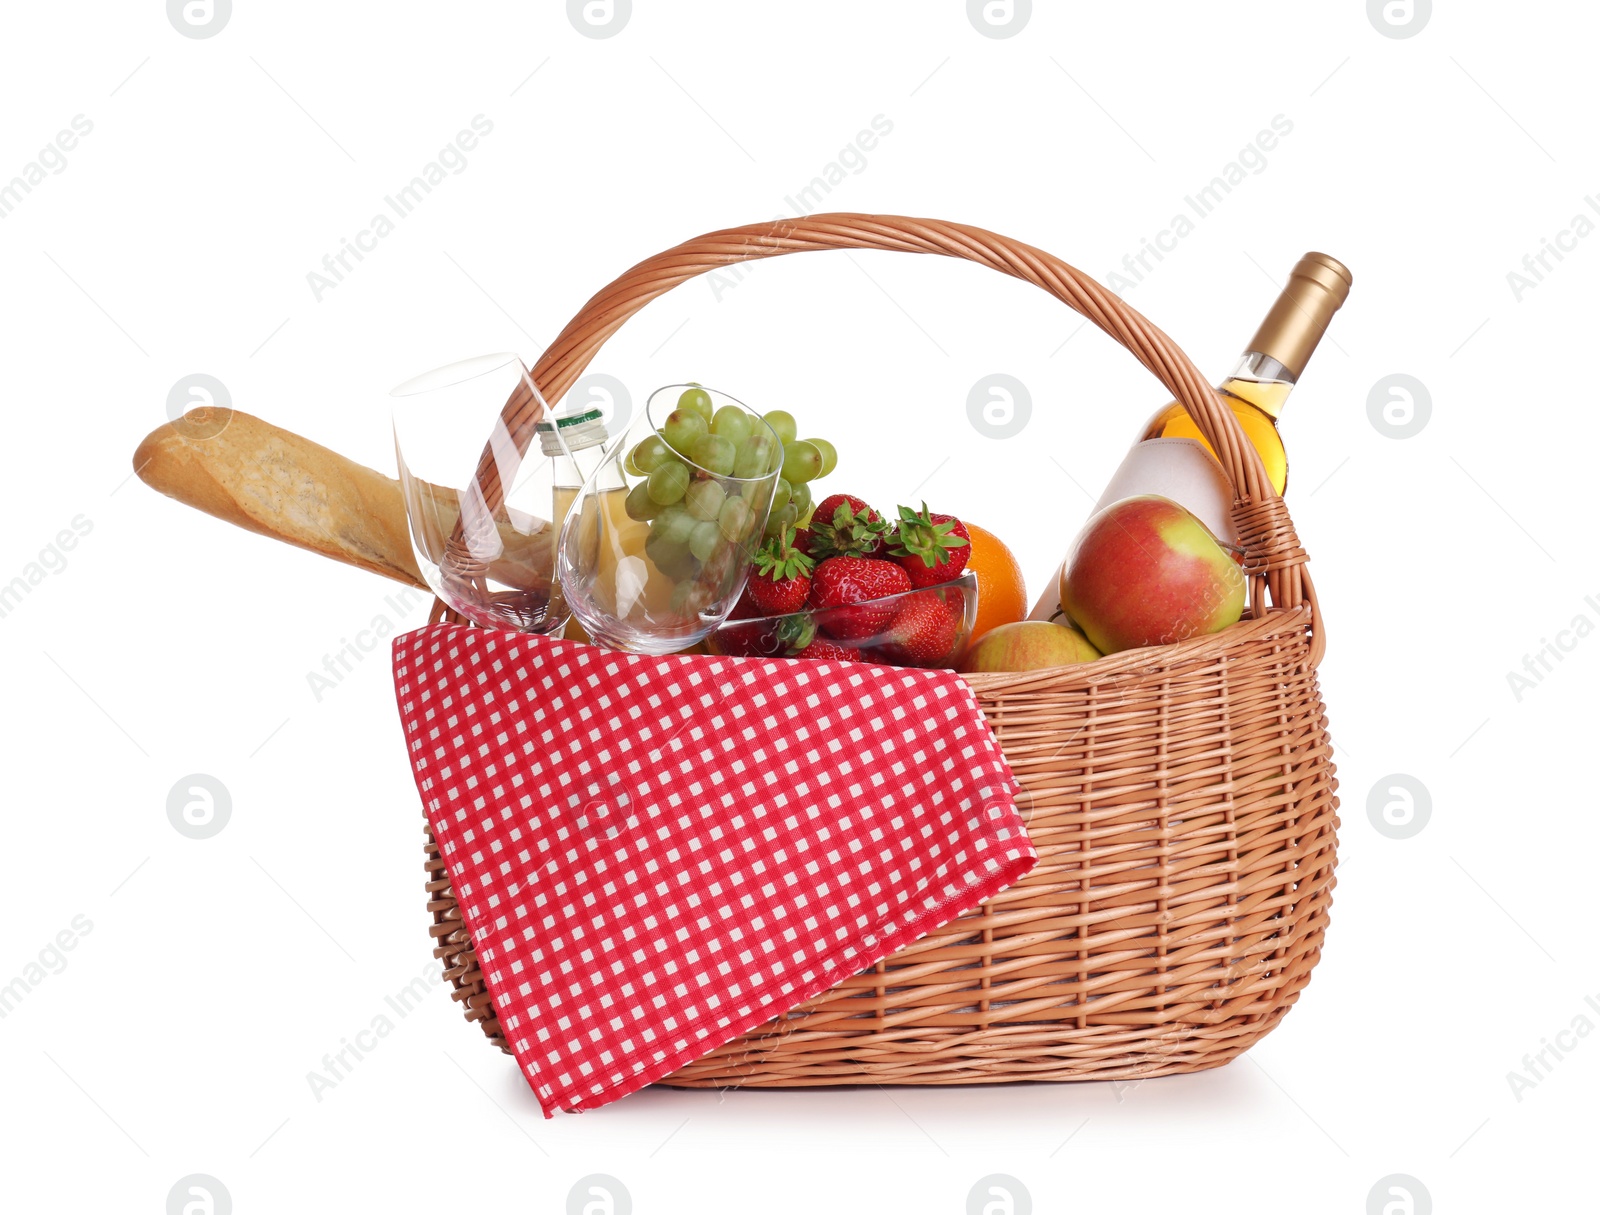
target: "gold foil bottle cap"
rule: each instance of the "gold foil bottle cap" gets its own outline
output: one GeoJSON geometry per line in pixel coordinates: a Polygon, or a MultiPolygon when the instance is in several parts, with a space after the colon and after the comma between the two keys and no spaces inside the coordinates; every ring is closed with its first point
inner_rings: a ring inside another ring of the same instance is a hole
{"type": "Polygon", "coordinates": [[[1288,282],[1246,349],[1264,354],[1282,364],[1294,378],[1298,378],[1326,330],[1333,315],[1346,300],[1353,280],[1350,271],[1340,262],[1325,254],[1310,251],[1302,257],[1292,271],[1288,282]]]}

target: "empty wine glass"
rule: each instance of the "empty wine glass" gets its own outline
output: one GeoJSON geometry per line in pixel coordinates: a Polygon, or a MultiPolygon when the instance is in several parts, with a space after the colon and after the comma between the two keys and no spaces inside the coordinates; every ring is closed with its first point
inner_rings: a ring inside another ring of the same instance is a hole
{"type": "Polygon", "coordinates": [[[612,440],[599,467],[587,480],[562,529],[557,567],[567,604],[593,639],[617,649],[650,654],[669,653],[695,645],[726,618],[740,595],[768,518],[783,456],[782,442],[761,416],[726,394],[691,384],[657,389],[624,434],[612,440]]]}
{"type": "Polygon", "coordinates": [[[478,625],[545,634],[560,632],[569,615],[553,572],[562,505],[557,493],[554,455],[568,455],[562,427],[557,425],[518,355],[502,352],[447,365],[404,382],[390,393],[399,475],[415,556],[426,583],[447,606],[478,625]],[[520,443],[510,433],[501,412],[514,397],[530,420],[520,443]]]}

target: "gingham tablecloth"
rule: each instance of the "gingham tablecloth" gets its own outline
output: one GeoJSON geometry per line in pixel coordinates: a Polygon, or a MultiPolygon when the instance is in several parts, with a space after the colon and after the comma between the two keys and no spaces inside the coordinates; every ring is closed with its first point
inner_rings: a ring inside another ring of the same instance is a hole
{"type": "Polygon", "coordinates": [[[1014,780],[967,684],[955,673],[825,661],[631,656],[582,643],[440,624],[396,637],[393,652],[397,697],[416,781],[509,1044],[545,1112],[590,1109],[624,1096],[806,1001],[992,896],[1029,870],[1037,859],[1013,802],[1014,780]]]}

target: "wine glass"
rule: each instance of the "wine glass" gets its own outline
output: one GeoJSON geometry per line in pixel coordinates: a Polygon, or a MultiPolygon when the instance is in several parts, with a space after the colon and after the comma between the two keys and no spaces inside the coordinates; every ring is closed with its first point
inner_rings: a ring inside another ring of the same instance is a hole
{"type": "Polygon", "coordinates": [[[784,454],[780,438],[758,414],[726,394],[690,383],[657,389],[623,435],[613,439],[598,469],[588,478],[564,524],[556,567],[571,612],[594,640],[617,649],[646,654],[667,654],[695,645],[726,618],[740,595],[767,522],[784,454]]]}
{"type": "Polygon", "coordinates": [[[561,428],[545,425],[534,442],[534,422],[549,410],[518,355],[500,352],[466,360],[419,375],[394,388],[390,395],[399,477],[415,556],[426,583],[447,606],[478,625],[536,633],[559,633],[570,616],[553,573],[563,503],[557,498],[551,453],[565,451],[561,428]],[[524,438],[518,443],[508,429],[501,412],[515,396],[530,415],[524,438]]]}

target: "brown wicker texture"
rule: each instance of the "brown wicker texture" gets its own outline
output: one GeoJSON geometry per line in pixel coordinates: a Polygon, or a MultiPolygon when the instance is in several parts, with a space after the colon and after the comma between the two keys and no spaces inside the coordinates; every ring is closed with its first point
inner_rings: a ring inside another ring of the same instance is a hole
{"type": "MultiPolygon", "coordinates": [[[[1055,670],[967,676],[1023,790],[1022,807],[1041,860],[1031,873],[999,896],[809,1003],[682,1068],[663,1083],[686,1086],[803,1086],[862,1082],[948,1084],[1025,1080],[1130,1079],[1207,1069],[1230,1061],[1272,1029],[1296,1001],[1320,955],[1334,880],[1338,802],[1327,725],[1314,671],[1324,645],[1304,549],[1235,420],[1183,353],[1160,330],[1088,277],[1035,248],[972,227],[900,217],[836,214],[753,225],[699,238],[639,264],[589,301],[539,361],[532,377],[552,405],[569,389],[603,342],[645,303],[695,275],[733,262],[800,251],[857,248],[933,253],[973,260],[1045,288],[1125,345],[1190,409],[1231,478],[1251,589],[1248,618],[1219,634],[1055,670]]],[[[502,1049],[506,1047],[442,862],[430,836],[427,862],[436,949],[467,1012],[502,1049]]],[[[525,445],[540,411],[534,400],[513,398],[505,410],[510,429],[525,445]]]]}

